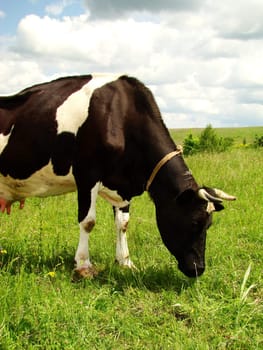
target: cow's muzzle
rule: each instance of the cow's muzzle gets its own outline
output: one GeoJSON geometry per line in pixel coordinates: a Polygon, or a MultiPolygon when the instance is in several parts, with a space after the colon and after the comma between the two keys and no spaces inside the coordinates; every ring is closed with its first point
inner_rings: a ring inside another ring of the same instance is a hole
{"type": "Polygon", "coordinates": [[[201,276],[204,273],[205,269],[205,265],[203,264],[191,263],[193,264],[183,264],[179,263],[178,266],[178,267],[182,273],[183,273],[188,277],[192,278],[201,276]]]}

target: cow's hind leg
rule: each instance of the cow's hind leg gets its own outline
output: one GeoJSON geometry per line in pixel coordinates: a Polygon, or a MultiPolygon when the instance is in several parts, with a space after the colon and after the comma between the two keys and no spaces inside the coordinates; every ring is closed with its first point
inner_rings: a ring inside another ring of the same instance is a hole
{"type": "Polygon", "coordinates": [[[129,206],[125,206],[127,207],[121,208],[114,207],[114,211],[116,228],[117,233],[116,250],[116,260],[119,264],[119,265],[131,268],[135,268],[135,267],[129,256],[129,252],[126,232],[129,220],[129,206]]]}
{"type": "MultiPolygon", "coordinates": [[[[86,197],[86,202],[88,206],[87,214],[82,220],[79,216],[80,223],[79,221],[80,233],[79,242],[77,250],[75,256],[76,267],[74,271],[73,280],[77,280],[81,278],[91,278],[98,274],[90,260],[89,253],[89,236],[95,224],[96,218],[96,201],[98,193],[99,184],[96,184],[91,191],[89,198],[86,197]]],[[[82,199],[79,197],[79,206],[82,199]]]]}

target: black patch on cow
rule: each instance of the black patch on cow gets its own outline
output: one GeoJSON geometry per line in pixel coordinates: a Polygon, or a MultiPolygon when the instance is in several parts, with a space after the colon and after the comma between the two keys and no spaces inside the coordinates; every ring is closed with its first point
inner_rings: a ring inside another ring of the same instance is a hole
{"type": "MultiPolygon", "coordinates": [[[[35,172],[49,163],[53,151],[53,147],[56,143],[57,129],[56,115],[57,109],[70,95],[80,89],[93,78],[90,74],[85,76],[76,76],[60,78],[50,82],[36,85],[22,91],[17,95],[6,97],[0,97],[0,132],[6,135],[11,132],[8,143],[0,156],[0,172],[5,176],[9,175],[14,178],[19,179],[25,179],[31,176],[35,172]]],[[[58,170],[65,172],[68,167],[68,163],[63,169],[59,165],[58,170]]]]}
{"type": "Polygon", "coordinates": [[[3,135],[7,135],[10,133],[11,129],[14,124],[16,117],[16,113],[13,111],[18,108],[29,99],[30,96],[36,92],[37,91],[26,91],[28,92],[18,94],[13,96],[0,96],[0,131],[3,135]]]}
{"type": "Polygon", "coordinates": [[[120,80],[125,81],[131,86],[133,87],[133,93],[134,103],[136,107],[136,110],[140,113],[146,114],[150,117],[154,119],[158,118],[159,122],[162,118],[161,117],[160,111],[155,101],[151,91],[142,83],[137,79],[133,77],[129,77],[124,75],[120,77],[120,80]]]}
{"type": "Polygon", "coordinates": [[[42,115],[42,120],[26,120],[27,118],[21,122],[16,122],[13,129],[7,145],[0,156],[0,171],[4,176],[9,175],[14,178],[19,179],[25,179],[31,176],[36,171],[47,165],[49,161],[53,143],[56,135],[56,121],[47,119],[46,124],[43,119],[45,117],[42,115]]]}
{"type": "Polygon", "coordinates": [[[54,173],[57,175],[66,175],[69,173],[73,160],[75,152],[76,144],[75,140],[76,140],[75,136],[73,133],[67,132],[63,132],[57,136],[55,141],[51,158],[54,173]]]}
{"type": "Polygon", "coordinates": [[[35,91],[27,90],[29,91],[22,91],[19,93],[15,95],[9,96],[0,96],[0,108],[8,109],[12,110],[11,109],[17,108],[20,105],[26,102],[27,100],[35,91]]]}

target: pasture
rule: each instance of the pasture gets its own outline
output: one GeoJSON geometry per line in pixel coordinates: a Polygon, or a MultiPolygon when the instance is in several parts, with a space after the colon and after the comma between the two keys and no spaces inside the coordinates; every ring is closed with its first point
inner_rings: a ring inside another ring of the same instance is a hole
{"type": "MultiPolygon", "coordinates": [[[[215,349],[263,349],[263,268],[263,188],[262,184],[263,162],[263,150],[239,146],[245,138],[249,144],[256,133],[262,134],[263,128],[246,128],[242,129],[220,129],[220,135],[234,137],[236,145],[230,152],[217,154],[198,154],[185,159],[200,185],[204,184],[222,189],[238,197],[236,202],[226,202],[224,211],[214,214],[213,226],[208,231],[206,254],[206,272],[199,279],[188,279],[178,270],[176,262],[163,245],[155,223],[154,206],[146,193],[132,201],[128,238],[131,257],[139,271],[130,271],[116,266],[114,262],[115,250],[115,229],[110,205],[100,199],[97,206],[97,222],[90,239],[91,258],[101,272],[95,279],[72,283],[71,278],[75,250],[78,240],[76,194],[44,199],[28,199],[22,212],[15,206],[10,217],[2,214],[0,224],[0,350],[31,349],[134,349],[178,350],[215,349]]],[[[173,130],[172,135],[179,144],[190,130],[181,131],[173,130]]]]}

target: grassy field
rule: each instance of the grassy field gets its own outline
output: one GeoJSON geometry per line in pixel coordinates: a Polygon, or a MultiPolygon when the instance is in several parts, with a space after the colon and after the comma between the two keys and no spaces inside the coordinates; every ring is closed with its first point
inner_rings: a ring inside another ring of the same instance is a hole
{"type": "MultiPolygon", "coordinates": [[[[263,276],[262,272],[263,250],[263,188],[262,184],[263,162],[263,150],[239,147],[227,153],[215,154],[199,154],[185,159],[199,183],[217,187],[237,196],[237,202],[225,204],[225,210],[214,215],[214,223],[208,232],[206,256],[207,270],[203,276],[194,280],[186,278],[177,268],[176,262],[163,245],[155,223],[154,207],[147,194],[133,200],[128,235],[131,256],[139,271],[133,272],[114,265],[115,235],[111,207],[101,199],[97,202],[97,224],[91,236],[91,257],[101,272],[96,279],[71,284],[74,254],[78,239],[76,194],[60,197],[28,200],[22,212],[15,208],[11,216],[2,216],[0,224],[0,243],[2,250],[0,257],[0,350],[25,349],[138,349],[174,350],[219,349],[263,349],[263,276]]],[[[250,129],[222,130],[222,136],[234,135],[237,140],[252,139],[254,135],[250,129]]],[[[172,135],[181,134],[174,129],[172,135]]]]}
{"type": "MultiPolygon", "coordinates": [[[[248,145],[249,144],[253,143],[254,139],[255,139],[255,135],[263,135],[263,126],[261,127],[254,127],[232,128],[219,128],[215,129],[218,136],[223,137],[229,137],[233,139],[234,141],[234,145],[238,147],[239,146],[244,143],[248,145]]],[[[195,128],[193,129],[172,129],[171,132],[172,135],[178,144],[183,144],[183,140],[191,133],[194,136],[200,136],[201,133],[203,129],[199,128],[195,128]]]]}

